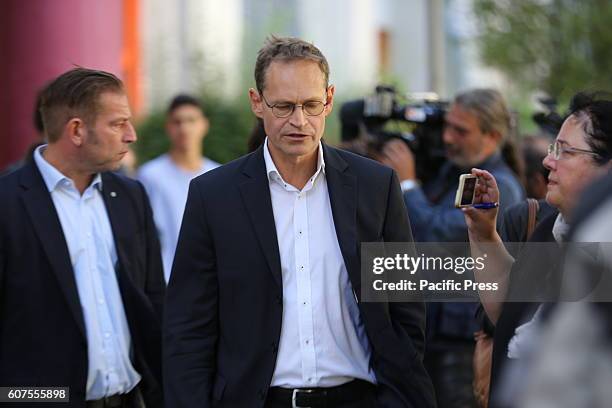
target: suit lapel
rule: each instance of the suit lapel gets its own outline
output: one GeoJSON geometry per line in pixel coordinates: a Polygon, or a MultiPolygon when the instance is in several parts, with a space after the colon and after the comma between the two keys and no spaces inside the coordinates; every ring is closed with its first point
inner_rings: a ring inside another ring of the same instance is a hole
{"type": "Polygon", "coordinates": [[[123,273],[126,278],[138,279],[137,286],[144,287],[144,277],[134,276],[134,269],[131,264],[127,251],[130,246],[128,240],[132,240],[137,239],[133,235],[136,229],[129,227],[136,222],[133,218],[135,211],[128,211],[133,208],[133,204],[124,189],[120,186],[112,175],[108,173],[102,173],[102,194],[112,231],[119,264],[117,271],[118,276],[123,273]]]}
{"type": "Polygon", "coordinates": [[[359,264],[359,254],[357,238],[357,182],[356,177],[350,174],[348,164],[339,156],[336,151],[323,144],[326,171],[326,178],[336,233],[341,251],[355,294],[360,297],[361,281],[359,264]]]}
{"type": "Polygon", "coordinates": [[[31,162],[24,167],[23,175],[21,180],[25,190],[22,196],[25,207],[32,221],[35,231],[39,238],[44,251],[60,285],[76,323],[85,338],[85,331],[84,320],[73,270],[67,245],[61,224],[51,197],[35,163],[31,162]]]}
{"type": "Polygon", "coordinates": [[[274,279],[282,292],[282,276],[280,258],[275,224],[270,194],[263,153],[263,147],[260,147],[257,151],[250,156],[243,169],[243,174],[248,178],[238,186],[239,187],[245,207],[248,213],[274,279]]]}

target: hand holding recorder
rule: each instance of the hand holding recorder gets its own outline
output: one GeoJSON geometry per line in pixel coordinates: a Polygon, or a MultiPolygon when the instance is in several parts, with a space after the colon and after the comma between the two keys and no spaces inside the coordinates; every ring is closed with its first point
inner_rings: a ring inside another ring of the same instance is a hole
{"type": "Polygon", "coordinates": [[[478,241],[487,241],[494,240],[496,232],[496,222],[498,211],[497,204],[499,201],[499,190],[495,179],[488,171],[473,168],[471,174],[465,174],[460,177],[459,187],[457,192],[455,205],[464,212],[469,235],[478,241]],[[480,205],[483,206],[480,208],[474,208],[480,205]]]}

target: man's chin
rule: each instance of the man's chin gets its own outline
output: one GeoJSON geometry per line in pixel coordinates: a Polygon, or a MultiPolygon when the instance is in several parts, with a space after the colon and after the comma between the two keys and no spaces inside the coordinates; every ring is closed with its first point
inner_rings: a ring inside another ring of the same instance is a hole
{"type": "Polygon", "coordinates": [[[98,166],[97,171],[98,173],[103,172],[111,171],[114,172],[120,170],[122,166],[121,165],[121,161],[115,161],[117,162],[112,162],[104,163],[98,166]]]}
{"type": "Polygon", "coordinates": [[[475,166],[471,163],[471,162],[460,157],[457,157],[447,156],[447,160],[451,163],[457,167],[466,169],[470,169],[475,166]]]}

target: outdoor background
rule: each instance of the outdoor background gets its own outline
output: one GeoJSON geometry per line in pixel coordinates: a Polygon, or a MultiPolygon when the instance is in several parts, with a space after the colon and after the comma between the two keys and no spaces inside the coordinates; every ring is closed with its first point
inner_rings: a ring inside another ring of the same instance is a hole
{"type": "Polygon", "coordinates": [[[562,110],[570,95],[579,90],[610,89],[612,78],[612,2],[605,0],[184,0],[0,0],[0,169],[21,158],[34,138],[32,115],[35,93],[50,79],[75,65],[112,71],[126,82],[140,141],[135,146],[140,163],[162,153],[168,145],[163,132],[164,109],[175,93],[186,92],[202,97],[212,127],[205,143],[205,155],[224,163],[246,152],[246,140],[255,121],[248,104],[247,89],[254,85],[252,74],[257,50],[269,34],[297,36],[314,43],[327,56],[331,67],[331,82],[337,86],[336,109],[327,126],[326,139],[333,143],[339,140],[339,123],[336,115],[342,102],[369,94],[378,83],[393,84],[402,94],[429,91],[437,92],[442,99],[450,99],[458,90],[486,86],[500,88],[518,115],[520,132],[531,132],[535,128],[529,116],[538,109],[536,97],[545,93],[560,100],[562,110]]]}

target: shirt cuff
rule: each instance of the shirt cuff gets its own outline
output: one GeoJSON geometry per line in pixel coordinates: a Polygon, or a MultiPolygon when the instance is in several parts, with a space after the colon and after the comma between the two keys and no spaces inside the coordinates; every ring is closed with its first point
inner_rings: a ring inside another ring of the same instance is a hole
{"type": "Polygon", "coordinates": [[[408,179],[410,180],[405,180],[400,183],[400,185],[402,192],[406,192],[414,189],[418,187],[420,187],[419,186],[416,180],[414,180],[408,179]]]}

